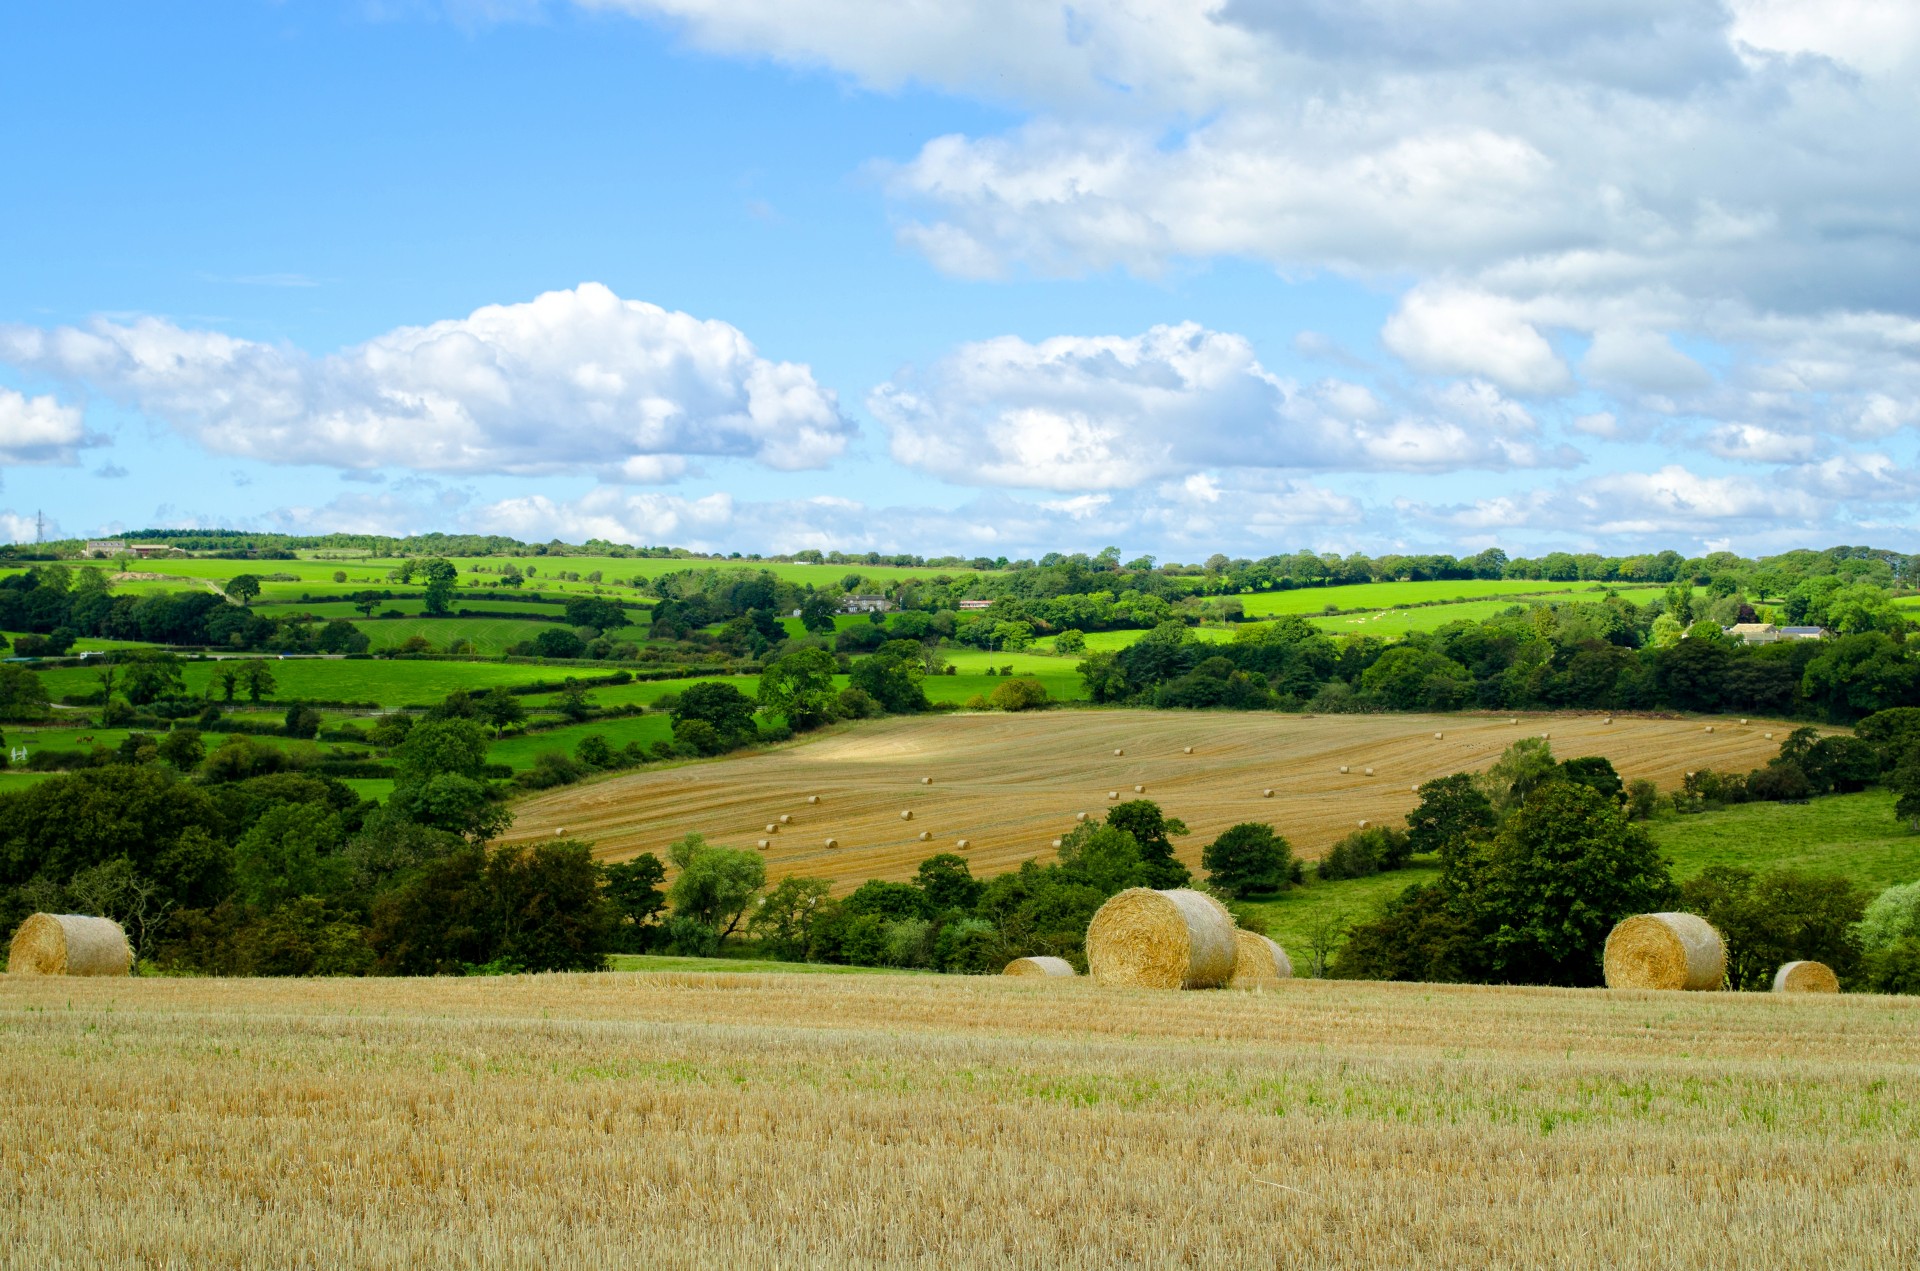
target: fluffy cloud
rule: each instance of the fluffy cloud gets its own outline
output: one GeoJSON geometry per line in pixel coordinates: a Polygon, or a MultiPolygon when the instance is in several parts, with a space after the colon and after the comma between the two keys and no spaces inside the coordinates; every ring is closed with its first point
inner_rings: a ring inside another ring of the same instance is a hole
{"type": "Polygon", "coordinates": [[[1209,553],[1224,547],[1269,551],[1273,542],[1317,541],[1329,526],[1357,524],[1364,512],[1355,499],[1294,479],[1242,482],[1198,475],[1155,489],[1030,502],[999,493],[987,493],[957,508],[880,507],[831,496],[753,502],[718,493],[700,497],[599,486],[576,500],[557,500],[541,495],[510,498],[473,511],[465,522],[475,530],[538,540],[557,535],[574,542],[591,537],[637,544],[677,544],[700,550],[756,548],[771,553],[811,548],[850,551],[911,551],[1034,557],[1077,544],[1094,551],[1109,542],[1151,543],[1169,549],[1209,553]]]}
{"type": "Polygon", "coordinates": [[[77,451],[84,446],[101,444],[101,439],[87,435],[81,409],[60,403],[50,395],[28,397],[0,386],[0,464],[71,464],[77,461],[77,451]]]}
{"type": "Polygon", "coordinates": [[[1365,386],[1334,380],[1303,388],[1266,372],[1243,337],[1188,324],[1154,327],[1140,336],[1058,337],[1036,343],[1008,336],[963,346],[923,376],[903,376],[873,391],[868,407],[888,429],[895,460],[955,482],[1068,491],[1130,489],[1211,469],[1290,469],[1428,472],[1570,463],[1571,452],[1541,444],[1536,420],[1489,384],[1477,381],[1443,387],[1419,403],[1390,408],[1365,386]]]}
{"type": "Polygon", "coordinates": [[[1613,473],[1515,495],[1494,496],[1460,504],[1435,506],[1403,501],[1401,510],[1415,519],[1451,532],[1507,542],[1555,539],[1587,544],[1695,544],[1738,536],[1750,542],[1778,530],[1803,540],[1810,526],[1833,526],[1836,509],[1831,501],[1813,492],[1748,477],[1700,475],[1675,464],[1654,471],[1613,473]]]}
{"type": "Polygon", "coordinates": [[[804,365],[767,361],[733,326],[624,299],[592,283],[421,327],[403,327],[336,354],[321,357],[147,317],[127,324],[100,320],[81,328],[0,327],[0,360],[60,377],[134,406],[215,451],[267,460],[361,468],[396,465],[427,472],[536,474],[588,470],[631,481],[670,480],[700,457],[740,457],[783,471],[818,467],[842,452],[855,429],[804,365]]]}

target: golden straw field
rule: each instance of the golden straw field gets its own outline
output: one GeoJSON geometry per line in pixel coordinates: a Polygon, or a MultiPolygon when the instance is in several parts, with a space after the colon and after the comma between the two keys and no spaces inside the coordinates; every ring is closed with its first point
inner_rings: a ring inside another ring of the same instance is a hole
{"type": "Polygon", "coordinates": [[[652,851],[693,830],[728,846],[748,847],[765,838],[769,877],[798,873],[830,880],[841,893],[870,878],[902,880],[934,852],[959,850],[982,877],[1050,853],[1051,840],[1071,829],[1079,812],[1097,815],[1117,796],[1152,798],[1193,830],[1175,849],[1197,871],[1202,847],[1230,824],[1251,820],[1272,823],[1309,860],[1364,820],[1396,823],[1418,802],[1410,787],[1450,772],[1486,768],[1518,737],[1547,733],[1558,756],[1609,756],[1625,779],[1647,777],[1670,790],[1695,768],[1747,771],[1771,758],[1792,725],[1754,721],[1585,716],[1407,715],[1308,716],[1246,713],[1112,710],[885,719],[761,754],[627,775],[558,790],[517,803],[513,840],[565,834],[593,841],[606,860],[652,851]]]}
{"type": "Polygon", "coordinates": [[[0,980],[1,1266],[147,1267],[1116,1266],[1896,1267],[1920,1263],[1919,999],[1476,988],[1302,981],[1253,992],[1157,992],[1036,978],[597,975],[404,981],[0,980]]]}

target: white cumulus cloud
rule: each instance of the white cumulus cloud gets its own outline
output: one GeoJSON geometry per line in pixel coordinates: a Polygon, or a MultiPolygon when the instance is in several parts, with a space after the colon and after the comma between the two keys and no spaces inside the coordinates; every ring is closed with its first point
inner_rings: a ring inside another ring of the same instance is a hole
{"type": "Polygon", "coordinates": [[[62,328],[0,327],[0,361],[61,378],[135,407],[215,451],[267,460],[361,468],[396,465],[427,472],[536,474],[589,470],[636,482],[671,479],[700,457],[739,457],[784,471],[822,466],[844,450],[855,429],[804,365],[767,360],[736,327],[621,298],[602,285],[590,283],[518,304],[486,306],[463,318],[395,329],[357,346],[324,357],[149,318],[62,328]]]}
{"type": "Polygon", "coordinates": [[[962,346],[923,375],[903,375],[871,392],[868,407],[889,431],[892,455],[899,462],[958,483],[1071,491],[1129,489],[1210,469],[1278,469],[1424,472],[1554,465],[1573,461],[1570,451],[1542,443],[1533,417],[1483,380],[1445,386],[1419,402],[1393,409],[1364,386],[1334,379],[1304,388],[1267,372],[1244,337],[1187,323],[1153,328],[1138,336],[1056,337],[1034,343],[1011,335],[962,346]]]}
{"type": "Polygon", "coordinates": [[[50,395],[30,396],[0,386],[0,464],[71,464],[77,461],[77,451],[82,447],[100,444],[101,439],[89,435],[84,426],[83,412],[77,407],[61,403],[50,395]]]}

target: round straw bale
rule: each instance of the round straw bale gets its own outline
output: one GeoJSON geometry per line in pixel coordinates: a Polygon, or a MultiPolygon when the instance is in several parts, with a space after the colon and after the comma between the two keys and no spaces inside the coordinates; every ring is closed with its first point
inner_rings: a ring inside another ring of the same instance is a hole
{"type": "Polygon", "coordinates": [[[1517,725],[1520,721],[1516,718],[1509,718],[1509,725],[1517,725]]]}
{"type": "Polygon", "coordinates": [[[1418,793],[1420,788],[1418,784],[1414,784],[1409,787],[1411,793],[1418,793]]]}
{"type": "Polygon", "coordinates": [[[1250,988],[1274,984],[1292,977],[1291,963],[1283,948],[1266,936],[1239,930],[1235,930],[1236,958],[1229,986],[1235,988],[1250,988]]]}
{"type": "Polygon", "coordinates": [[[1052,839],[1050,844],[1053,849],[1060,849],[1063,845],[1063,839],[1057,837],[1052,839]]]}
{"type": "Polygon", "coordinates": [[[764,828],[767,834],[777,833],[779,828],[778,823],[768,823],[764,828]]]}
{"type": "Polygon", "coordinates": [[[1742,726],[1746,726],[1749,722],[1747,718],[1743,718],[1739,721],[1742,726]]]}
{"type": "Polygon", "coordinates": [[[963,838],[956,840],[955,845],[957,849],[964,850],[970,847],[970,840],[963,838]]]}
{"type": "Polygon", "coordinates": [[[770,843],[768,839],[762,838],[756,841],[756,847],[761,850],[766,850],[770,847],[770,843]]]}
{"type": "Polygon", "coordinates": [[[1076,813],[1076,822],[1085,822],[1088,818],[1088,814],[1084,811],[1076,813]]]}
{"type": "Polygon", "coordinates": [[[1603,725],[1610,725],[1612,722],[1612,717],[1603,717],[1602,722],[1603,725]]]}
{"type": "Polygon", "coordinates": [[[1839,993],[1839,986],[1836,975],[1830,967],[1817,961],[1792,961],[1779,966],[1772,984],[1772,991],[1776,993],[1839,993]]]}
{"type": "Polygon", "coordinates": [[[1193,749],[1190,745],[1183,748],[1183,753],[1189,755],[1193,753],[1193,749]]]}
{"type": "Polygon", "coordinates": [[[783,814],[778,817],[779,823],[783,825],[791,824],[792,818],[790,814],[783,814]]]}
{"type": "Polygon", "coordinates": [[[1341,765],[1338,770],[1342,774],[1347,774],[1350,768],[1346,765],[1341,765]]]}
{"type": "Polygon", "coordinates": [[[1274,796],[1274,792],[1273,788],[1264,788],[1262,792],[1262,797],[1267,798],[1271,798],[1274,796]]]}
{"type": "Polygon", "coordinates": [[[1110,800],[1117,800],[1119,797],[1119,792],[1116,790],[1112,790],[1108,792],[1107,797],[1110,800]]]}
{"type": "Polygon", "coordinates": [[[1433,738],[1437,740],[1444,739],[1444,731],[1437,731],[1433,734],[1433,738]]]}
{"type": "Polygon", "coordinates": [[[1086,936],[1089,970],[1097,984],[1160,988],[1213,988],[1225,984],[1233,974],[1236,952],[1234,921],[1223,905],[1208,895],[1188,889],[1161,891],[1133,887],[1112,897],[1094,915],[1086,936]]]}
{"type": "Polygon", "coordinates": [[[1763,735],[1765,740],[1773,740],[1774,735],[1772,732],[1768,732],[1763,735]]]}
{"type": "Polygon", "coordinates": [[[922,830],[918,836],[920,841],[930,841],[932,837],[930,830],[922,830]]]}
{"type": "Polygon", "coordinates": [[[1714,727],[1710,725],[1705,726],[1704,731],[1709,734],[1714,732],[1714,727]]]}
{"type": "Polygon", "coordinates": [[[133,955],[125,933],[118,922],[103,917],[33,913],[18,927],[11,941],[8,973],[15,975],[70,975],[125,976],[132,966],[133,955]]]}
{"type": "Polygon", "coordinates": [[[1369,821],[1365,819],[1362,819],[1357,822],[1359,828],[1363,829],[1368,827],[1369,821]]]}
{"type": "Polygon", "coordinates": [[[1616,925],[1608,936],[1604,952],[1604,974],[1607,987],[1672,990],[1712,990],[1720,988],[1725,979],[1725,947],[1721,934],[1696,914],[1665,912],[1628,917],[1616,925]]]}
{"type": "Polygon", "coordinates": [[[817,805],[819,802],[819,795],[809,795],[806,801],[808,805],[817,805]]]}
{"type": "Polygon", "coordinates": [[[831,837],[825,840],[824,847],[828,849],[837,849],[839,846],[838,840],[831,837]]]}
{"type": "Polygon", "coordinates": [[[1006,976],[1052,978],[1071,978],[1078,975],[1071,964],[1064,959],[1053,956],[1034,956],[1015,959],[1007,965],[1003,972],[1006,976]]]}
{"type": "Polygon", "coordinates": [[[1136,793],[1144,793],[1145,788],[1143,784],[1135,784],[1132,790],[1136,793]]]}
{"type": "Polygon", "coordinates": [[[913,812],[910,810],[903,810],[900,814],[900,818],[904,821],[910,821],[913,817],[913,812]]]}
{"type": "Polygon", "coordinates": [[[1116,748],[1113,752],[1113,756],[1119,757],[1124,755],[1124,749],[1120,748],[1116,748]]]}
{"type": "Polygon", "coordinates": [[[921,779],[921,784],[926,785],[931,785],[934,779],[930,776],[923,776],[921,779]]]}

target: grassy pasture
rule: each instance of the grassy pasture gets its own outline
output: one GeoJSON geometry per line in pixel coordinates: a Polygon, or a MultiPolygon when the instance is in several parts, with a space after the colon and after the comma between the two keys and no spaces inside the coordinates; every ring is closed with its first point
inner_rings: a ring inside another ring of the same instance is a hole
{"type": "Polygon", "coordinates": [[[1286,614],[1320,614],[1330,604],[1345,610],[1385,609],[1397,605],[1581,592],[1599,593],[1604,585],[1588,581],[1560,582],[1517,580],[1457,580],[1369,583],[1257,593],[1240,597],[1248,617],[1265,617],[1286,614]]]}
{"type": "Polygon", "coordinates": [[[0,996],[0,1152],[11,1161],[7,1261],[22,1266],[309,1265],[317,1249],[351,1250],[355,1265],[466,1267],[760,1266],[1893,1267],[1920,1261],[1913,1141],[1920,1137],[1920,1070],[1912,1063],[1920,1001],[1296,982],[1263,992],[1164,993],[995,977],[663,973],[394,981],[20,980],[0,996]]]}
{"type": "MultiPolygon", "coordinates": [[[[275,697],[283,701],[298,698],[377,702],[384,707],[435,703],[456,689],[483,690],[492,687],[604,673],[600,667],[573,671],[557,666],[479,662],[309,658],[267,658],[277,686],[275,697]]],[[[64,695],[97,691],[96,673],[86,668],[61,668],[41,672],[49,693],[56,702],[64,695]]],[[[183,677],[189,695],[202,696],[223,664],[221,660],[183,663],[183,677]]]]}
{"type": "Polygon", "coordinates": [[[1751,769],[1778,751],[1758,722],[1746,729],[1724,719],[1712,735],[1696,720],[1544,716],[1452,715],[1307,716],[1104,710],[887,719],[842,729],[769,752],[619,777],[537,795],[519,803],[512,838],[549,837],[557,826],[593,841],[609,860],[660,848],[691,829],[734,847],[752,843],[783,812],[795,821],[774,835],[767,855],[770,877],[796,873],[829,879],[841,893],[869,878],[906,879],[921,860],[964,839],[976,875],[998,873],[1051,851],[1051,839],[1072,827],[1077,812],[1099,813],[1112,790],[1131,798],[1135,784],[1194,830],[1176,849],[1197,870],[1201,847],[1234,822],[1261,821],[1275,825],[1310,860],[1364,819],[1395,824],[1417,802],[1410,786],[1451,772],[1487,767],[1516,737],[1548,730],[1560,755],[1605,754],[1630,778],[1643,776],[1675,788],[1690,767],[1751,769]]]}
{"type": "Polygon", "coordinates": [[[512,645],[534,639],[543,631],[553,629],[555,624],[528,619],[468,618],[422,618],[354,620],[353,625],[371,639],[373,651],[398,647],[413,636],[419,636],[433,645],[436,650],[444,651],[455,639],[471,641],[473,654],[500,655],[512,645]]]}
{"type": "Polygon", "coordinates": [[[509,765],[518,771],[530,768],[539,754],[550,751],[560,751],[570,755],[582,739],[593,734],[600,734],[617,750],[633,740],[646,745],[672,738],[671,722],[663,713],[598,720],[539,732],[506,737],[489,745],[487,757],[489,762],[509,765]]]}
{"type": "Polygon", "coordinates": [[[1539,596],[1468,601],[1454,604],[1432,605],[1403,609],[1383,609],[1343,615],[1308,615],[1307,620],[1330,635],[1361,635],[1391,640],[1416,631],[1432,631],[1456,621],[1481,622],[1505,612],[1516,604],[1525,605],[1539,596]]]}

